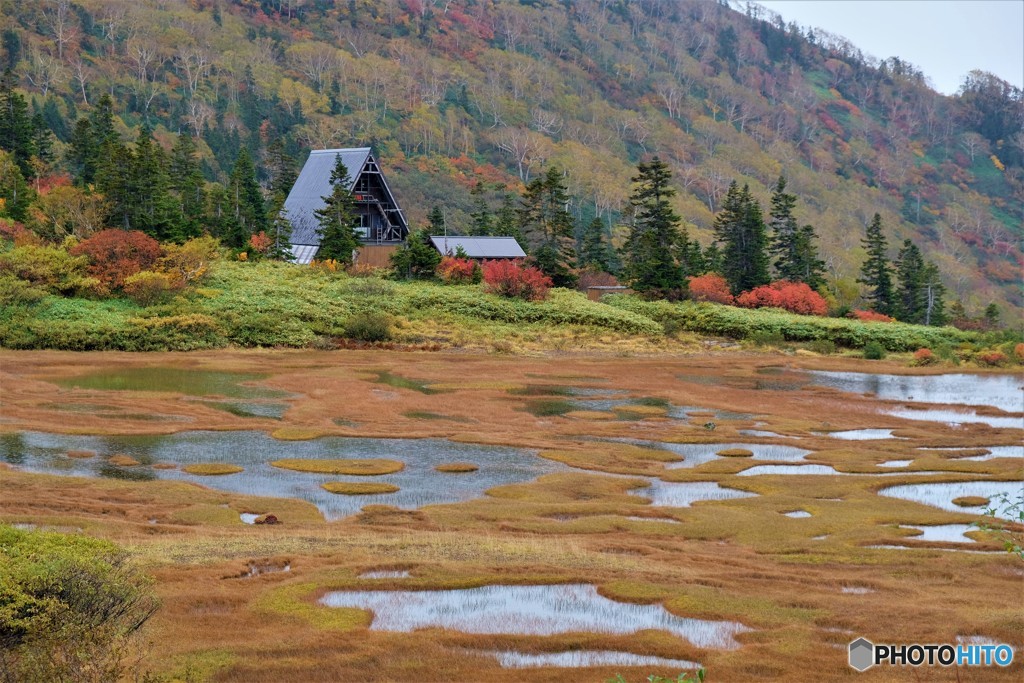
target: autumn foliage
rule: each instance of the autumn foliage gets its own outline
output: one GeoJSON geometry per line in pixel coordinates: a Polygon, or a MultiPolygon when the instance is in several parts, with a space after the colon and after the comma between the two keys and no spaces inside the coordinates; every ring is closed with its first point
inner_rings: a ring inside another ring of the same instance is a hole
{"type": "Polygon", "coordinates": [[[541,300],[546,298],[548,291],[553,285],[552,279],[537,268],[532,266],[526,266],[519,260],[490,260],[483,263],[483,278],[486,291],[502,296],[532,300],[541,300]]]}
{"type": "Polygon", "coordinates": [[[470,259],[451,256],[444,256],[437,268],[437,274],[444,283],[449,284],[468,284],[479,280],[478,272],[479,267],[476,262],[470,259]]]}
{"type": "Polygon", "coordinates": [[[925,366],[934,364],[938,362],[938,359],[932,351],[928,348],[919,348],[913,355],[911,365],[916,366],[925,366]]]}
{"type": "Polygon", "coordinates": [[[71,255],[86,255],[89,260],[88,273],[100,281],[101,285],[111,289],[121,288],[127,278],[141,271],[150,269],[161,255],[161,247],[156,240],[139,231],[126,231],[118,229],[106,229],[98,232],[71,249],[71,255]]]}
{"type": "Polygon", "coordinates": [[[860,321],[869,322],[892,322],[895,320],[891,317],[871,310],[854,310],[850,312],[849,317],[853,318],[860,321]]]}
{"type": "Polygon", "coordinates": [[[734,301],[727,282],[724,277],[716,273],[709,273],[704,275],[689,278],[689,288],[690,298],[695,301],[733,305],[734,301]]]}
{"type": "Polygon", "coordinates": [[[782,280],[741,293],[736,298],[736,305],[746,308],[758,308],[765,307],[780,308],[796,314],[824,316],[827,312],[827,304],[823,297],[812,289],[805,283],[796,283],[782,280]]]}

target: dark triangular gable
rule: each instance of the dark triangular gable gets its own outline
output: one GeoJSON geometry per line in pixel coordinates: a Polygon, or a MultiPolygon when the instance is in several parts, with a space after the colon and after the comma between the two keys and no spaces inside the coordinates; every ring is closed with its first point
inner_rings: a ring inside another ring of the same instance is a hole
{"type": "Polygon", "coordinates": [[[367,229],[366,244],[404,240],[408,233],[407,221],[369,147],[320,150],[312,150],[284,204],[284,209],[292,227],[291,243],[294,262],[307,263],[314,257],[320,243],[319,223],[314,212],[325,206],[322,197],[331,193],[330,178],[337,156],[341,156],[352,179],[351,189],[363,199],[357,202],[357,208],[367,229]],[[355,191],[364,186],[366,191],[355,191]]]}

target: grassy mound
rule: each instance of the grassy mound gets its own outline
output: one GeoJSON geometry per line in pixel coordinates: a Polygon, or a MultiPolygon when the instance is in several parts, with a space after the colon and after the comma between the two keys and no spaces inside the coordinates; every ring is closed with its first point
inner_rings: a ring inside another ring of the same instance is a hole
{"type": "Polygon", "coordinates": [[[981,507],[989,504],[989,499],[981,496],[964,496],[953,499],[952,503],[960,507],[981,507]]]}
{"type": "Polygon", "coordinates": [[[78,459],[86,459],[94,457],[96,454],[95,452],[87,450],[70,450],[66,453],[68,457],[78,459]]]}
{"type": "Polygon", "coordinates": [[[389,474],[401,471],[405,464],[399,461],[383,459],[282,459],[271,462],[272,466],[289,470],[312,473],[369,476],[389,474]]]}
{"type": "Polygon", "coordinates": [[[454,463],[449,463],[441,464],[435,467],[436,471],[447,473],[467,473],[476,471],[480,468],[473,463],[463,462],[456,462],[454,463]]]}
{"type": "Polygon", "coordinates": [[[351,495],[365,495],[393,493],[399,491],[400,487],[392,484],[372,482],[328,482],[321,485],[323,489],[334,494],[351,495]]]}
{"type": "Polygon", "coordinates": [[[116,454],[108,458],[108,462],[113,465],[124,467],[130,467],[142,464],[137,460],[128,455],[120,454],[116,454]]]}
{"type": "Polygon", "coordinates": [[[199,464],[191,464],[183,467],[183,471],[187,472],[191,474],[207,476],[227,475],[242,472],[244,468],[234,465],[223,463],[203,463],[199,464]]]}
{"type": "Polygon", "coordinates": [[[724,449],[716,452],[717,455],[725,457],[752,457],[754,453],[750,450],[741,448],[732,448],[730,449],[724,449]]]}

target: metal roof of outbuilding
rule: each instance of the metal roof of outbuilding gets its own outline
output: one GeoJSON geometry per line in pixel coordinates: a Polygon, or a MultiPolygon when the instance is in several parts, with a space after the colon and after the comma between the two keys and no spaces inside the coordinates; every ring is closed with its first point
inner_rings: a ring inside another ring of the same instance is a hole
{"type": "Polygon", "coordinates": [[[436,249],[443,254],[455,254],[460,246],[469,258],[480,259],[507,258],[525,258],[526,254],[515,239],[511,237],[448,236],[431,236],[430,240],[436,249]]]}

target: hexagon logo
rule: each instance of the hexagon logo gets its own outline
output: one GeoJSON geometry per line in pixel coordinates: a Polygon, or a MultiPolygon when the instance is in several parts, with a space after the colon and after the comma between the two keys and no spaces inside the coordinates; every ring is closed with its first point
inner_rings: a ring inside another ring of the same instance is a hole
{"type": "Polygon", "coordinates": [[[872,643],[864,638],[860,637],[849,644],[849,649],[848,660],[851,667],[860,672],[865,671],[874,665],[874,660],[873,653],[874,647],[872,643]]]}

